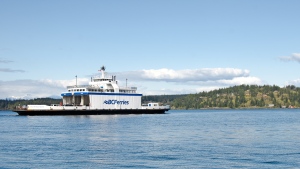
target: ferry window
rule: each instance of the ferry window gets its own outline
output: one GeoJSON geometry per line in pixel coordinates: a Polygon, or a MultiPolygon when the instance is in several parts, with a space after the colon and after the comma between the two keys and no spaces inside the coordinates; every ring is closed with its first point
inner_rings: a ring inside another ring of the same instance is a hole
{"type": "Polygon", "coordinates": [[[85,89],[82,90],[85,91],[85,89]]]}

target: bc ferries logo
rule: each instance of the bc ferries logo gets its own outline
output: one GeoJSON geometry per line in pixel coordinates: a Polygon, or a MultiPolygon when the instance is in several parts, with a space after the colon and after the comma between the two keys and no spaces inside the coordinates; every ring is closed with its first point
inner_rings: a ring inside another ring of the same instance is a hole
{"type": "Polygon", "coordinates": [[[129,101],[126,101],[122,100],[124,101],[112,100],[106,100],[105,99],[104,104],[111,104],[115,105],[113,104],[124,105],[128,105],[129,103],[129,101]]]}

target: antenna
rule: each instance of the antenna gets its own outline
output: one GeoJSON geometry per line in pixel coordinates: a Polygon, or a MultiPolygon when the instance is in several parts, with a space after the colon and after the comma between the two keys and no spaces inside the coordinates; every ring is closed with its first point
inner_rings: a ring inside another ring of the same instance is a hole
{"type": "Polygon", "coordinates": [[[75,76],[76,78],[76,88],[77,86],[77,75],[75,76]]]}

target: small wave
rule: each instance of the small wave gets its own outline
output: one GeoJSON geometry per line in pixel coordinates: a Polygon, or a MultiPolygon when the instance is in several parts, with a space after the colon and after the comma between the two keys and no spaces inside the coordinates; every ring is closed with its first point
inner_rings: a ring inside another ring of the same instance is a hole
{"type": "Polygon", "coordinates": [[[261,163],[270,164],[282,164],[282,162],[276,161],[265,161],[267,162],[263,162],[261,163]]]}

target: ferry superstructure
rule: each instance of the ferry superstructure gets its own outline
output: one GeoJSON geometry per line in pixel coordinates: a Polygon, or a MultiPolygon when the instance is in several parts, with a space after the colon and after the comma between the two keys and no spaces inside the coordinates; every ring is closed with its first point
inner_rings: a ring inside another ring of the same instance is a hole
{"type": "Polygon", "coordinates": [[[141,105],[141,100],[142,94],[137,93],[137,87],[127,87],[127,83],[125,87],[120,87],[117,80],[116,81],[116,76],[107,76],[105,71],[105,67],[103,65],[100,70],[101,72],[101,76],[96,76],[92,78],[88,85],[77,85],[71,86],[67,86],[67,91],[62,93],[61,92],[62,99],[62,103],[58,105],[54,104],[49,106],[47,105],[27,105],[27,108],[24,110],[14,110],[20,115],[90,115],[113,114],[159,114],[164,113],[170,109],[169,106],[162,106],[157,103],[149,103],[146,105],[141,105]]]}

